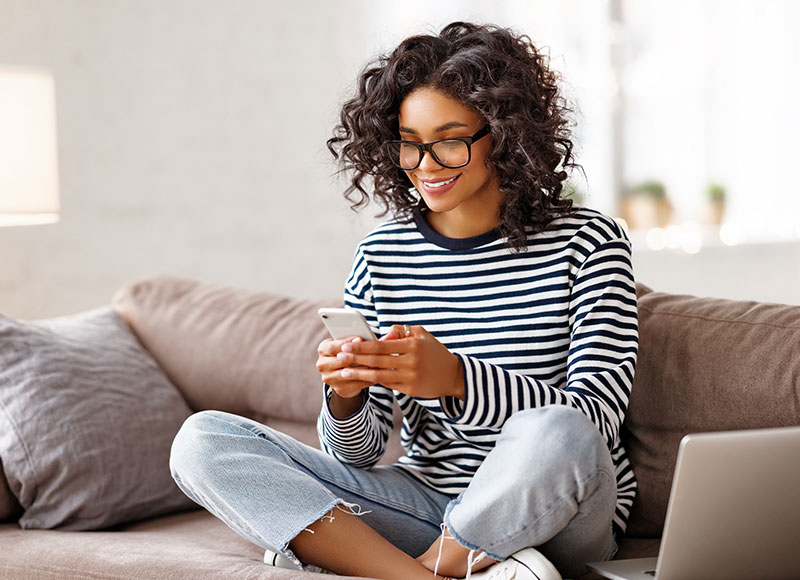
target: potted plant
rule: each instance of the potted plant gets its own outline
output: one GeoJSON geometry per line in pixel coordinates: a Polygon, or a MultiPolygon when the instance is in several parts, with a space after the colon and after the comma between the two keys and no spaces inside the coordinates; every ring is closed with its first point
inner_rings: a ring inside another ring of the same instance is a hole
{"type": "Polygon", "coordinates": [[[623,216],[632,229],[647,229],[657,227],[666,227],[669,223],[672,212],[672,206],[667,197],[664,184],[655,180],[648,180],[630,188],[622,200],[622,210],[623,216]]]}
{"type": "Polygon", "coordinates": [[[726,192],[725,187],[717,183],[711,183],[706,187],[707,210],[707,220],[710,224],[717,225],[722,225],[725,210],[726,192]]]}

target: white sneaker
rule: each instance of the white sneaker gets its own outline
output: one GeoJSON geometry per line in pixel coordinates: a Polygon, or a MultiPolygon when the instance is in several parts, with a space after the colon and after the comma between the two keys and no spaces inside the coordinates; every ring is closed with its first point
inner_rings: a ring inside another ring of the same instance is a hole
{"type": "Polygon", "coordinates": [[[553,564],[534,548],[526,548],[515,553],[506,560],[493,565],[485,569],[467,576],[472,580],[562,580],[562,577],[553,564]]]}
{"type": "MultiPolygon", "coordinates": [[[[281,554],[266,549],[264,556],[264,563],[275,567],[294,570],[298,570],[297,566],[290,560],[281,554]]],[[[326,574],[330,574],[330,572],[321,568],[310,565],[304,565],[303,570],[311,572],[326,574]]]]}
{"type": "Polygon", "coordinates": [[[264,556],[264,563],[275,567],[289,569],[297,570],[297,566],[290,560],[281,554],[266,549],[264,556]]]}

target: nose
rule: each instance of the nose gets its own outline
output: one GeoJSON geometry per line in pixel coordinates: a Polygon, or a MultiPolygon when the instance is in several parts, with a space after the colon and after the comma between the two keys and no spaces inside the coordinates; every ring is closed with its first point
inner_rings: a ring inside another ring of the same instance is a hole
{"type": "Polygon", "coordinates": [[[437,170],[443,168],[433,157],[430,151],[424,151],[422,158],[420,162],[419,168],[428,171],[437,170]]]}

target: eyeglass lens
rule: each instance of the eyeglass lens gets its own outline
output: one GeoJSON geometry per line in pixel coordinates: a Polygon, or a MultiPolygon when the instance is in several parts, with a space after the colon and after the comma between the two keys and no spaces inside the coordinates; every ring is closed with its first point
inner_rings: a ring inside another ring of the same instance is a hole
{"type": "MultiPolygon", "coordinates": [[[[454,139],[446,139],[432,144],[430,150],[435,160],[441,165],[455,167],[466,165],[469,161],[470,157],[469,145],[463,141],[454,139]]],[[[422,160],[423,149],[420,145],[412,143],[395,143],[391,150],[395,158],[396,163],[403,169],[412,169],[417,167],[422,160]]]]}

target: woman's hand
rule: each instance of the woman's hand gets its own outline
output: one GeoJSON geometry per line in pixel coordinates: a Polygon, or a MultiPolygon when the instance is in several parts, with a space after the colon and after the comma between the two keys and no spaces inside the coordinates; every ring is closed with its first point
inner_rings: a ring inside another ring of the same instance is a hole
{"type": "Polygon", "coordinates": [[[373,383],[342,377],[341,371],[349,365],[337,358],[343,344],[361,341],[360,337],[339,340],[325,339],[318,347],[318,358],[316,366],[321,375],[322,381],[331,387],[333,394],[329,404],[332,414],[338,418],[346,418],[357,411],[363,401],[363,397],[359,396],[361,392],[373,383]]]}
{"type": "Polygon", "coordinates": [[[380,384],[413,397],[426,398],[435,398],[443,396],[453,396],[463,399],[464,395],[463,377],[460,360],[421,326],[410,327],[410,333],[406,335],[403,326],[396,325],[378,341],[345,341],[338,345],[339,351],[336,357],[340,365],[335,372],[344,385],[380,384]]]}
{"type": "Polygon", "coordinates": [[[354,398],[364,389],[373,384],[365,381],[342,376],[341,371],[350,365],[337,357],[341,350],[343,345],[363,341],[359,336],[346,339],[325,339],[318,347],[318,358],[316,366],[321,375],[323,382],[331,387],[336,394],[343,398],[354,398]]]}

